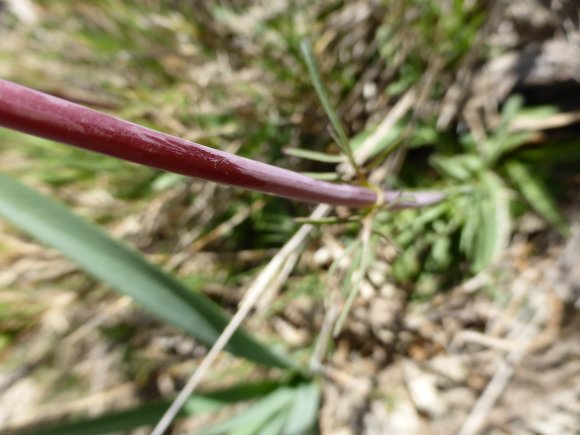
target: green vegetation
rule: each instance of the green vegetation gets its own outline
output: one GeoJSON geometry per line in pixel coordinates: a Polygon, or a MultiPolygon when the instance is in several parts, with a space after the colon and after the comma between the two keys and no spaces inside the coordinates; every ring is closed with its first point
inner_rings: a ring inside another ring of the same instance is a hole
{"type": "MultiPolygon", "coordinates": [[[[11,36],[13,43],[0,46],[0,76],[103,110],[123,118],[203,144],[326,179],[347,181],[375,188],[436,189],[447,193],[447,200],[429,209],[396,211],[393,204],[379,204],[364,211],[335,210],[330,217],[318,220],[296,219],[308,215],[309,206],[259,194],[215,186],[1,129],[0,214],[13,225],[5,230],[27,241],[29,236],[59,251],[93,278],[78,279],[94,287],[94,280],[137,301],[153,316],[211,347],[241,298],[232,295],[232,289],[247,286],[303,223],[316,224],[305,251],[314,252],[329,233],[344,251],[324,264],[298,262],[282,291],[259,317],[237,332],[226,349],[251,365],[253,383],[235,371],[228,386],[213,378],[189,399],[179,418],[215,413],[218,417],[197,433],[315,433],[321,379],[299,365],[305,349],[289,349],[270,327],[261,326],[298,298],[324,299],[333,279],[343,299],[332,330],[336,336],[348,322],[349,309],[376,258],[390,262],[387,279],[407,289],[410,301],[424,301],[482,271],[495,271],[521,216],[533,212],[564,236],[569,229],[557,205],[562,181],[551,169],[579,164],[579,142],[568,138],[532,141],[534,132],[513,129],[517,117],[541,117],[557,112],[557,107],[527,107],[524,98],[514,95],[501,104],[498,124],[485,126],[483,138],[456,119],[448,129],[437,128],[438,105],[470,55],[482,64],[492,51],[479,37],[488,15],[483,2],[452,1],[447,11],[436,1],[385,1],[375,9],[363,2],[299,1],[283,6],[235,2],[91,1],[38,1],[39,22],[27,28],[10,14],[0,15],[0,38],[11,36]],[[411,94],[415,101],[385,131],[380,126],[394,106],[411,94]],[[99,201],[82,201],[86,193],[94,193],[99,201]],[[47,198],[57,197],[75,212],[47,198]],[[106,233],[122,234],[124,243],[106,233]],[[356,158],[370,142],[363,160],[356,158]]],[[[75,415],[58,427],[34,428],[22,433],[107,433],[156,424],[171,401],[143,403],[131,410],[108,410],[100,417],[75,415]]],[[[7,352],[39,322],[42,305],[25,305],[0,299],[0,354],[7,352]]],[[[131,326],[122,331],[104,326],[102,334],[108,342],[128,342],[141,326],[131,326]]],[[[56,279],[66,292],[83,286],[56,279]]],[[[94,297],[102,301],[115,298],[108,289],[94,297]]]]}

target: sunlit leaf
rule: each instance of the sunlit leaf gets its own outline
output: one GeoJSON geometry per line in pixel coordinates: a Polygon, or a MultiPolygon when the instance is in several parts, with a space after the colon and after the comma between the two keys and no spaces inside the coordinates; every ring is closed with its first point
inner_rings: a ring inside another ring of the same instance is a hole
{"type": "Polygon", "coordinates": [[[508,245],[511,233],[511,217],[509,207],[509,193],[503,181],[494,172],[486,172],[482,177],[482,182],[483,196],[479,205],[480,211],[480,224],[478,228],[476,238],[477,246],[475,254],[475,258],[473,266],[476,271],[480,271],[494,264],[500,259],[508,245]]]}
{"type": "Polygon", "coordinates": [[[398,256],[392,266],[392,272],[395,279],[401,282],[405,282],[415,277],[420,270],[421,266],[419,259],[420,257],[420,246],[411,245],[398,256]]]}
{"type": "Polygon", "coordinates": [[[317,65],[309,43],[306,41],[302,41],[300,46],[302,54],[308,68],[309,74],[322,105],[336,133],[337,143],[340,147],[342,152],[347,156],[352,163],[354,160],[346,132],[340,121],[338,116],[333,107],[319,73],[317,65]]]}
{"type": "Polygon", "coordinates": [[[378,131],[378,127],[374,127],[364,130],[351,139],[350,144],[353,151],[356,152],[366,140],[372,137],[375,144],[368,154],[369,159],[378,155],[382,158],[386,156],[390,152],[397,148],[400,143],[401,136],[405,128],[402,123],[397,123],[383,134],[379,137],[377,137],[378,131]]]}
{"type": "Polygon", "coordinates": [[[487,153],[487,161],[491,166],[499,159],[501,155],[515,148],[524,143],[529,138],[530,132],[521,132],[515,133],[510,131],[511,124],[515,117],[520,111],[523,105],[523,98],[518,95],[513,95],[506,101],[502,110],[502,115],[500,124],[494,135],[487,140],[485,149],[487,153]]]}
{"type": "Polygon", "coordinates": [[[317,179],[323,181],[340,181],[340,176],[338,173],[334,172],[303,172],[301,173],[312,178],[317,179]]]}
{"type": "Polygon", "coordinates": [[[471,205],[470,212],[466,214],[466,219],[461,231],[460,240],[460,248],[467,256],[469,258],[473,259],[475,255],[475,246],[478,229],[481,221],[481,215],[479,206],[475,204],[471,205]]]}
{"type": "MultiPolygon", "coordinates": [[[[156,266],[146,261],[141,254],[112,239],[98,228],[80,219],[63,206],[5,175],[0,175],[0,215],[25,232],[59,251],[94,277],[122,293],[130,296],[161,319],[182,329],[208,345],[213,344],[227,323],[229,319],[220,308],[203,294],[191,291],[177,280],[156,266]]],[[[285,368],[294,366],[291,362],[253,339],[239,329],[226,348],[231,352],[260,364],[285,368]]]]}
{"type": "MultiPolygon", "coordinates": [[[[256,434],[259,435],[263,435],[280,434],[283,427],[287,420],[288,416],[288,409],[284,408],[272,416],[270,418],[265,424],[260,427],[259,431],[250,431],[243,433],[245,434],[235,432],[235,435],[252,435],[256,434]]],[[[231,435],[234,435],[233,431],[231,435]]]]}
{"type": "Polygon", "coordinates": [[[553,225],[564,235],[569,234],[569,228],[564,218],[559,211],[550,194],[539,177],[533,175],[526,165],[520,162],[512,161],[505,166],[509,177],[533,209],[547,221],[553,225]]]}
{"type": "MultiPolygon", "coordinates": [[[[157,423],[171,403],[170,401],[160,401],[160,402],[145,404],[129,410],[115,412],[96,417],[82,418],[63,423],[47,424],[34,428],[26,429],[15,429],[14,432],[23,435],[75,435],[79,434],[88,435],[108,434],[114,432],[129,431],[147,425],[153,425],[157,423]]],[[[203,393],[198,393],[186,402],[178,418],[186,416],[192,416],[210,412],[214,412],[228,405],[250,400],[265,396],[282,387],[282,383],[274,381],[263,381],[250,384],[241,384],[226,389],[203,393]]]]}
{"type": "Polygon", "coordinates": [[[305,383],[298,387],[295,396],[294,400],[286,418],[286,422],[281,432],[282,435],[289,435],[306,434],[313,430],[317,420],[320,402],[320,388],[314,383],[305,383]]]}
{"type": "Polygon", "coordinates": [[[444,175],[454,178],[461,181],[467,180],[471,175],[469,171],[461,163],[461,161],[456,158],[442,156],[440,155],[434,155],[430,161],[432,166],[444,175]]]}
{"type": "Polygon", "coordinates": [[[451,245],[451,239],[447,236],[439,236],[435,241],[432,247],[431,252],[431,258],[435,263],[438,268],[443,268],[449,265],[452,259],[450,251],[451,245]]]}
{"type": "Polygon", "coordinates": [[[337,164],[347,161],[343,155],[334,155],[315,151],[298,148],[285,148],[284,152],[289,155],[309,160],[327,163],[335,163],[337,164]]]}
{"type": "Polygon", "coordinates": [[[372,244],[369,237],[365,242],[361,243],[361,248],[355,252],[355,255],[349,273],[344,281],[344,288],[347,298],[344,304],[341,312],[335,324],[333,333],[336,337],[340,332],[357,295],[360,289],[360,287],[372,260],[372,244]]]}
{"type": "Polygon", "coordinates": [[[247,434],[256,433],[269,422],[271,418],[275,417],[278,412],[289,410],[295,397],[295,389],[288,387],[284,388],[280,388],[249,406],[244,410],[229,417],[222,421],[212,425],[195,433],[195,435],[207,435],[234,434],[247,434]]]}

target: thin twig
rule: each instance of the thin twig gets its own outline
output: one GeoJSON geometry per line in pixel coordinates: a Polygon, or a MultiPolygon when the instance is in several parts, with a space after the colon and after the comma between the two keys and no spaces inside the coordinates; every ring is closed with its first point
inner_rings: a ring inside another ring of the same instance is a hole
{"type": "MultiPolygon", "coordinates": [[[[232,336],[239,327],[269,284],[283,265],[290,254],[296,250],[304,241],[312,229],[313,225],[303,225],[276,255],[248,290],[237,311],[217,340],[177,397],[153,430],[152,435],[162,435],[175,418],[187,400],[204,377],[208,370],[212,367],[217,356],[224,348],[232,336]]],[[[310,216],[314,219],[320,219],[330,212],[331,207],[327,205],[319,205],[310,216]]]]}
{"type": "Polygon", "coordinates": [[[518,335],[519,340],[522,345],[514,347],[500,364],[496,372],[470,413],[457,435],[477,435],[481,430],[490,412],[510,381],[514,373],[516,367],[526,354],[528,344],[532,339],[536,331],[535,324],[529,323],[523,326],[518,335]]]}
{"type": "Polygon", "coordinates": [[[316,341],[313,353],[310,359],[309,366],[314,373],[322,371],[322,361],[326,353],[329,341],[331,337],[333,327],[339,314],[338,309],[340,302],[340,291],[335,287],[331,292],[330,297],[321,329],[316,341]]]}

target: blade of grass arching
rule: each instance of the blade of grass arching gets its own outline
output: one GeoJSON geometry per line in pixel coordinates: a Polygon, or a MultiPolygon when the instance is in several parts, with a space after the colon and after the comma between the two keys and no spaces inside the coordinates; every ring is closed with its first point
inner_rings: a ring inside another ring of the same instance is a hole
{"type": "MultiPolygon", "coordinates": [[[[20,435],[50,435],[54,434],[65,435],[95,435],[132,430],[148,425],[154,424],[163,414],[170,402],[166,400],[154,403],[150,403],[125,411],[109,413],[98,417],[82,418],[75,421],[53,424],[44,424],[40,427],[25,429],[13,428],[14,432],[20,435]]],[[[225,406],[266,396],[284,385],[284,381],[262,381],[253,383],[236,385],[225,389],[196,394],[188,399],[179,418],[217,411],[225,406]]]]}
{"type": "Polygon", "coordinates": [[[194,435],[216,435],[226,433],[230,434],[245,433],[256,433],[272,419],[277,413],[290,407],[296,394],[294,388],[285,387],[277,390],[257,401],[242,411],[224,420],[199,431],[194,435]]]}
{"type": "Polygon", "coordinates": [[[352,287],[350,290],[346,301],[334,327],[333,336],[336,337],[340,333],[356,297],[358,293],[363,280],[366,275],[370,262],[372,248],[370,245],[372,229],[372,223],[370,219],[365,222],[365,223],[362,229],[361,244],[361,248],[356,257],[358,257],[357,261],[353,262],[353,274],[356,273],[356,276],[350,280],[352,283],[352,287]]]}
{"type": "Polygon", "coordinates": [[[473,204],[467,200],[463,201],[461,205],[465,207],[464,210],[471,210],[471,212],[465,214],[463,226],[461,230],[459,246],[462,252],[464,252],[467,258],[473,259],[475,256],[475,248],[478,228],[480,227],[480,222],[481,216],[478,212],[478,208],[479,196],[474,195],[473,204]]]}
{"type": "MultiPolygon", "coordinates": [[[[273,258],[247,291],[239,305],[239,309],[218,338],[215,343],[174,401],[153,430],[152,435],[159,435],[163,434],[187,399],[193,392],[213,364],[215,359],[229,341],[234,333],[266,290],[270,286],[276,281],[281,282],[279,273],[290,273],[290,269],[284,267],[289,259],[302,245],[307,236],[313,229],[313,225],[303,225],[273,258]]],[[[330,207],[326,205],[320,205],[311,213],[311,218],[317,219],[325,217],[330,211],[330,207]]]]}
{"type": "Polygon", "coordinates": [[[494,214],[493,205],[487,196],[483,195],[474,212],[479,214],[479,225],[476,230],[474,241],[472,269],[476,272],[479,272],[485,269],[490,262],[491,254],[490,254],[492,243],[494,238],[493,223],[493,216],[494,214]]]}
{"type": "Polygon", "coordinates": [[[336,270],[339,266],[341,261],[345,258],[351,255],[358,247],[361,243],[361,241],[360,240],[356,240],[350,244],[333,262],[330,267],[328,272],[328,276],[333,276],[336,271],[336,270]]]}
{"type": "Polygon", "coordinates": [[[501,178],[493,172],[484,174],[484,181],[487,185],[495,208],[495,242],[491,260],[493,263],[497,263],[503,255],[509,244],[512,227],[512,222],[510,210],[510,194],[507,187],[501,178]]]}
{"type": "MultiPolygon", "coordinates": [[[[328,344],[332,335],[333,327],[338,316],[338,307],[342,298],[339,294],[339,290],[331,289],[330,298],[325,304],[327,306],[324,321],[315,343],[310,359],[309,364],[311,370],[315,372],[320,369],[321,362],[327,351],[328,344]]],[[[332,277],[343,260],[351,255],[362,242],[358,239],[348,245],[332,263],[327,273],[327,277],[332,277]]]]}
{"type": "Polygon", "coordinates": [[[326,163],[341,163],[345,161],[344,155],[336,155],[328,154],[320,152],[297,148],[288,148],[284,150],[285,154],[296,157],[309,160],[326,163]]]}
{"type": "Polygon", "coordinates": [[[349,143],[347,134],[334,109],[327,94],[326,89],[321,79],[311,47],[308,41],[301,41],[301,51],[307,66],[309,74],[319,98],[336,134],[337,143],[341,149],[341,150],[348,158],[353,167],[358,168],[358,166],[355,161],[353,153],[349,143]]]}
{"type": "Polygon", "coordinates": [[[289,411],[285,424],[281,432],[282,435],[308,434],[312,431],[316,423],[318,414],[320,398],[320,388],[315,383],[301,384],[297,389],[293,404],[289,411]]]}
{"type": "Polygon", "coordinates": [[[521,95],[513,95],[506,101],[502,109],[500,125],[496,134],[499,141],[501,145],[510,134],[510,127],[513,121],[522,109],[524,101],[521,95]]]}
{"type": "MultiPolygon", "coordinates": [[[[384,137],[389,136],[392,131],[397,132],[396,126],[417,101],[417,92],[413,87],[401,98],[397,102],[376,128],[370,136],[366,137],[360,145],[354,151],[356,162],[361,166],[373,156],[373,152],[384,137]]],[[[393,145],[398,145],[405,134],[406,127],[399,132],[395,136],[393,145]]],[[[378,163],[379,158],[375,157],[378,163]]]]}
{"type": "Polygon", "coordinates": [[[476,237],[476,247],[473,268],[478,272],[492,265],[498,261],[509,243],[509,238],[511,234],[511,218],[509,208],[509,197],[506,186],[496,174],[488,171],[482,176],[482,189],[484,189],[484,193],[479,204],[480,222],[476,237]]]}
{"type": "Polygon", "coordinates": [[[284,408],[275,414],[263,425],[259,429],[259,431],[249,431],[242,433],[233,433],[230,435],[265,435],[280,434],[283,427],[288,417],[288,408],[284,408]]]}
{"type": "Polygon", "coordinates": [[[367,129],[353,137],[350,142],[350,145],[356,158],[359,163],[373,158],[377,156],[385,156],[396,148],[404,131],[404,126],[402,122],[393,124],[391,121],[385,129],[382,123],[377,126],[367,129]]]}
{"type": "MultiPolygon", "coordinates": [[[[95,278],[109,285],[114,289],[131,297],[161,319],[180,328],[208,345],[214,343],[227,323],[227,317],[216,304],[202,294],[190,291],[176,279],[145,260],[143,256],[111,238],[95,226],[84,221],[56,202],[40,194],[11,178],[0,174],[0,215],[35,238],[58,250],[95,278]]],[[[242,331],[237,331],[227,349],[234,354],[264,365],[285,368],[294,367],[290,361],[261,344],[242,331]]]]}
{"type": "Polygon", "coordinates": [[[573,139],[569,140],[565,140],[551,141],[547,142],[541,147],[530,149],[521,150],[519,156],[527,161],[536,162],[541,162],[542,165],[551,164],[555,164],[578,165],[580,160],[580,141],[577,139],[573,139]]]}
{"type": "Polygon", "coordinates": [[[359,216],[352,216],[347,218],[329,217],[324,218],[316,220],[309,218],[295,218],[292,220],[296,223],[302,224],[323,225],[343,224],[348,223],[352,223],[359,222],[362,218],[359,216]]]}
{"type": "Polygon", "coordinates": [[[339,181],[341,180],[340,175],[335,172],[301,172],[302,174],[315,179],[323,181],[339,181]]]}
{"type": "Polygon", "coordinates": [[[552,225],[563,235],[569,234],[569,229],[565,219],[561,214],[542,181],[536,176],[534,176],[527,166],[521,162],[511,161],[506,167],[509,177],[516,186],[533,209],[552,225]]]}

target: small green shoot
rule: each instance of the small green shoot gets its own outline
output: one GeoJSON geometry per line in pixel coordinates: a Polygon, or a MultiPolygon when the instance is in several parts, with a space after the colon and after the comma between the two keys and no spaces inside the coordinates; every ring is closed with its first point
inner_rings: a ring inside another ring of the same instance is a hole
{"type": "Polygon", "coordinates": [[[304,40],[300,45],[302,54],[306,63],[310,77],[323,107],[333,127],[334,131],[333,135],[342,153],[346,156],[358,175],[360,180],[364,180],[361,170],[355,160],[346,132],[339,119],[337,114],[332,105],[325,87],[323,83],[310,45],[308,41],[304,40]]]}

